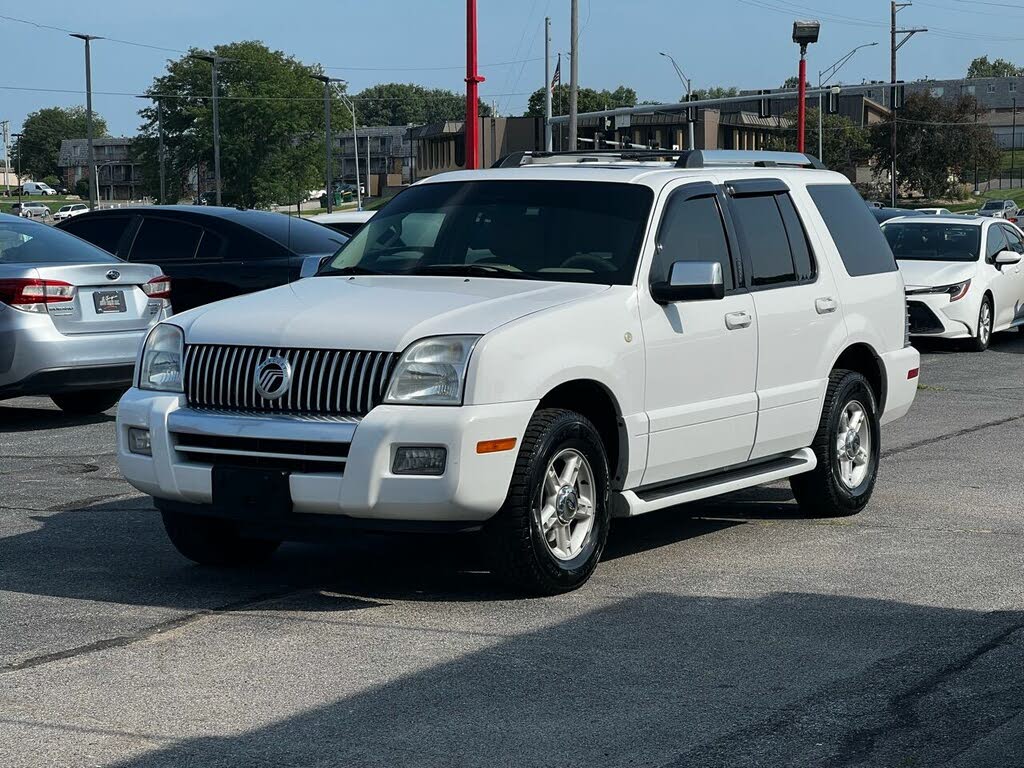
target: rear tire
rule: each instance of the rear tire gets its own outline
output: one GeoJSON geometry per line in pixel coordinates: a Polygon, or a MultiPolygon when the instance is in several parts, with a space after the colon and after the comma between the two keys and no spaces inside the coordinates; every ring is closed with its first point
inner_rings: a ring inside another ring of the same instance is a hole
{"type": "Polygon", "coordinates": [[[991,341],[994,316],[994,312],[992,300],[989,296],[984,296],[979,312],[979,317],[976,332],[976,336],[972,338],[967,342],[966,346],[969,351],[978,352],[982,352],[988,349],[991,341]]]}
{"type": "Polygon", "coordinates": [[[117,389],[115,390],[86,390],[75,392],[51,395],[51,400],[67,415],[74,416],[95,415],[108,410],[117,404],[124,390],[117,389]]]}
{"type": "Polygon", "coordinates": [[[609,473],[605,448],[594,425],[581,414],[563,409],[544,409],[536,412],[529,423],[522,441],[505,504],[485,529],[493,573],[512,587],[534,595],[551,595],[571,591],[581,586],[590,578],[603,552],[610,524],[609,473]]]}
{"type": "Polygon", "coordinates": [[[280,540],[243,537],[234,522],[217,518],[163,511],[162,518],[166,533],[179,553],[201,565],[232,567],[257,564],[267,561],[281,544],[280,540]]]}
{"type": "Polygon", "coordinates": [[[817,467],[813,471],[793,476],[790,480],[791,487],[802,512],[817,517],[836,517],[852,515],[861,511],[869,502],[877,477],[880,448],[880,428],[875,397],[865,377],[854,371],[838,369],[831,373],[818,429],[811,447],[817,459],[817,467]]]}

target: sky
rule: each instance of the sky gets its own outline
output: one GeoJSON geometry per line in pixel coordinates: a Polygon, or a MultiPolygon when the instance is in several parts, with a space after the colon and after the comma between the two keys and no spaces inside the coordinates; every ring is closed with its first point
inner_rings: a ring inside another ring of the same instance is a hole
{"type": "MultiPolygon", "coordinates": [[[[83,44],[64,32],[11,20],[16,19],[107,37],[92,44],[94,109],[105,118],[113,135],[133,135],[138,130],[140,101],[128,94],[140,94],[179,52],[192,48],[256,38],[305,62],[325,65],[331,75],[348,79],[352,92],[379,82],[411,82],[463,91],[465,73],[465,0],[314,0],[302,3],[261,0],[103,0],[86,3],[63,0],[41,4],[0,0],[0,49],[7,64],[0,76],[0,115],[17,131],[27,113],[44,107],[84,104],[83,44]]],[[[808,52],[809,79],[856,46],[877,40],[878,46],[859,51],[837,78],[844,83],[889,79],[889,1],[870,0],[580,0],[580,85],[597,88],[633,87],[641,99],[677,102],[683,89],[662,50],[673,55],[696,88],[717,85],[751,88],[777,87],[797,69],[798,50],[789,38],[793,19],[820,18],[821,38],[808,52]]],[[[962,77],[974,56],[986,55],[1024,62],[1024,0],[919,0],[899,13],[901,26],[928,27],[930,32],[916,36],[900,50],[900,79],[962,77]]],[[[544,85],[543,18],[552,17],[552,53],[569,50],[569,0],[479,0],[479,58],[485,81],[480,87],[482,99],[496,104],[500,114],[522,114],[530,92],[544,85]]],[[[562,68],[564,83],[570,78],[567,59],[562,68]]]]}

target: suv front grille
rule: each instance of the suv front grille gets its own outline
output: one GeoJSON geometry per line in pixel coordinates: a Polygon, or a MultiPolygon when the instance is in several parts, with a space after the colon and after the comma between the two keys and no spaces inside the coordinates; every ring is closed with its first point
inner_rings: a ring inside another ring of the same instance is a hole
{"type": "Polygon", "coordinates": [[[189,405],[198,408],[230,409],[245,412],[364,415],[381,401],[397,357],[397,353],[341,350],[288,349],[265,347],[190,344],[185,347],[184,390],[189,405]],[[256,392],[255,371],[260,362],[271,356],[284,357],[292,367],[291,383],[286,392],[276,399],[266,399],[256,392]]]}
{"type": "Polygon", "coordinates": [[[343,473],[350,447],[348,443],[320,442],[302,440],[215,436],[173,432],[175,450],[183,454],[190,462],[213,466],[223,465],[275,469],[304,473],[343,473]]]}

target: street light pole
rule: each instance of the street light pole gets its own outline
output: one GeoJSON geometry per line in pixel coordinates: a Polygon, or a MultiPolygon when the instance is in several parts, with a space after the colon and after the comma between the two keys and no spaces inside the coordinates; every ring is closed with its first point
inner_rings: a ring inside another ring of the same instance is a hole
{"type": "Polygon", "coordinates": [[[325,128],[326,138],[326,172],[327,212],[331,213],[333,208],[332,143],[330,88],[331,83],[343,83],[347,81],[337,78],[333,78],[323,75],[312,74],[311,77],[323,83],[324,89],[325,128]]]}
{"type": "MultiPolygon", "coordinates": [[[[103,38],[96,36],[70,32],[70,36],[84,41],[85,55],[86,104],[88,160],[91,176],[96,177],[95,153],[93,135],[92,85],[91,78],[91,41],[103,38]]],[[[96,207],[98,195],[98,181],[89,185],[89,202],[91,210],[96,207]]]]}
{"type": "MultiPolygon", "coordinates": [[[[822,89],[854,55],[858,51],[863,48],[877,46],[877,41],[865,44],[859,45],[828,67],[818,72],[818,90],[822,89]],[[823,78],[827,72],[828,76],[823,78]]],[[[818,93],[818,138],[819,140],[818,159],[824,162],[823,153],[823,130],[822,107],[822,94],[818,93]]]]}
{"type": "Polygon", "coordinates": [[[571,18],[570,74],[569,113],[569,127],[568,131],[569,151],[575,152],[578,147],[578,61],[579,57],[578,42],[579,33],[578,24],[578,0],[571,0],[571,18]]]}
{"type": "MultiPolygon", "coordinates": [[[[663,56],[669,59],[677,75],[686,91],[686,95],[688,102],[692,97],[692,84],[690,78],[686,77],[677,63],[673,56],[665,52],[658,52],[663,56]]],[[[695,144],[695,135],[694,122],[688,119],[688,144],[687,148],[691,150],[696,149],[695,144]]]]}
{"type": "Polygon", "coordinates": [[[352,119],[352,126],[354,146],[355,167],[356,177],[357,207],[357,211],[362,211],[362,193],[360,187],[360,173],[359,162],[358,139],[356,125],[356,116],[354,104],[348,97],[342,96],[343,103],[347,106],[351,113],[352,119]]]}
{"type": "Polygon", "coordinates": [[[20,141],[22,137],[22,133],[15,133],[11,135],[18,141],[17,164],[18,199],[20,205],[22,201],[23,187],[21,180],[21,164],[22,148],[20,145],[20,141]]]}
{"type": "Polygon", "coordinates": [[[229,59],[215,54],[210,55],[192,54],[191,58],[208,62],[211,66],[212,107],[213,113],[215,196],[217,206],[222,205],[222,193],[220,159],[219,103],[218,84],[218,64],[229,59]]]}
{"type": "Polygon", "coordinates": [[[1013,97],[1012,102],[1013,106],[1012,111],[1011,148],[1010,179],[1010,187],[1013,188],[1014,180],[1015,151],[1016,141],[1016,97],[1013,97]]]}
{"type": "Polygon", "coordinates": [[[551,20],[550,17],[545,17],[545,63],[544,67],[545,79],[545,114],[544,131],[545,151],[552,152],[552,128],[551,124],[552,110],[552,91],[550,65],[551,20]]]}

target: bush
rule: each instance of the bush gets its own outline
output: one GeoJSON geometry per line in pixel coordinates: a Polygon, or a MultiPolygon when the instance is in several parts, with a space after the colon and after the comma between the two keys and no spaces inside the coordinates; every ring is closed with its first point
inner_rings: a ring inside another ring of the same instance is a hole
{"type": "Polygon", "coordinates": [[[79,197],[83,199],[89,198],[89,178],[82,178],[77,181],[74,186],[74,193],[79,197]]]}
{"type": "Polygon", "coordinates": [[[42,179],[42,182],[46,184],[51,187],[56,188],[62,185],[60,179],[56,176],[52,175],[48,175],[42,179]]]}

